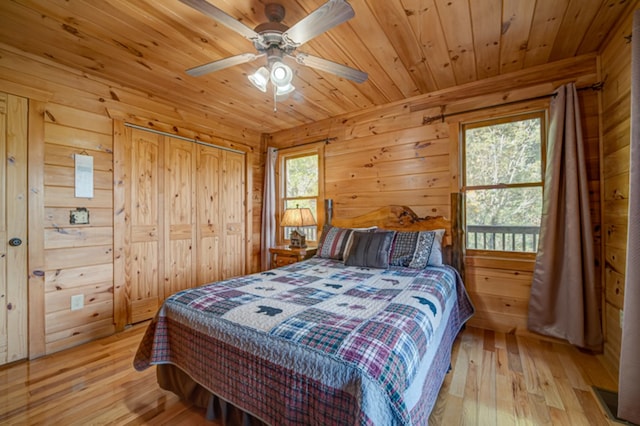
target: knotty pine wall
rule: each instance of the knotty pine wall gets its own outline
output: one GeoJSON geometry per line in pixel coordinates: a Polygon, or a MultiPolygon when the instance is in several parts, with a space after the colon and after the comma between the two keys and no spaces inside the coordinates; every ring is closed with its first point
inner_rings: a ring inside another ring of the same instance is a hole
{"type": "MultiPolygon", "coordinates": [[[[597,58],[592,55],[469,84],[396,103],[272,134],[271,145],[283,148],[326,138],[335,138],[325,145],[325,197],[334,199],[334,217],[355,216],[389,204],[408,205],[420,216],[437,215],[451,217],[450,192],[459,192],[459,137],[461,123],[546,108],[550,98],[531,101],[525,100],[553,93],[556,86],[574,80],[578,86],[587,86],[597,81],[597,58]],[[440,114],[458,113],[472,111],[438,120],[440,114]]],[[[534,259],[533,255],[516,254],[500,257],[490,254],[466,257],[466,285],[478,311],[469,324],[501,331],[526,334],[527,309],[534,259]]],[[[588,167],[595,252],[600,254],[600,192],[598,95],[589,89],[580,92],[588,167]]],[[[595,267],[599,268],[599,255],[595,267]]]]}
{"type": "Polygon", "coordinates": [[[259,269],[260,220],[263,172],[262,135],[247,129],[236,129],[208,119],[205,112],[177,106],[153,96],[122,87],[116,82],[105,81],[20,51],[0,43],[0,91],[29,98],[29,196],[29,298],[29,357],[33,358],[113,333],[115,328],[114,310],[118,316],[123,311],[113,304],[114,286],[121,285],[122,277],[114,277],[114,258],[122,262],[122,247],[113,245],[114,217],[123,212],[114,209],[113,196],[114,185],[113,164],[113,121],[119,120],[247,152],[249,194],[247,208],[248,249],[247,270],[255,271],[259,269]],[[84,152],[94,157],[95,196],[92,200],[74,198],[74,154],[84,152]],[[90,212],[90,225],[69,225],[69,210],[86,206],[90,212]],[[70,310],[71,294],[84,294],[85,308],[75,311],[70,310]]]}
{"type": "Polygon", "coordinates": [[[113,143],[111,118],[51,103],[45,108],[44,143],[44,257],[45,319],[46,352],[50,353],[85,340],[88,335],[107,335],[113,333],[113,143]],[[74,198],[74,156],[78,152],[94,157],[94,198],[74,198]],[[86,208],[90,211],[90,225],[69,225],[70,211],[79,207],[86,208]],[[84,309],[70,311],[71,295],[84,295],[84,309]]]}
{"type": "Polygon", "coordinates": [[[630,130],[631,44],[624,38],[632,33],[632,13],[630,13],[622,24],[609,38],[601,55],[601,74],[606,77],[606,84],[601,96],[602,126],[602,144],[603,166],[602,176],[603,190],[604,270],[604,328],[606,340],[604,357],[608,368],[618,375],[621,338],[620,313],[623,308],[626,265],[626,254],[628,215],[630,150],[630,130]]]}

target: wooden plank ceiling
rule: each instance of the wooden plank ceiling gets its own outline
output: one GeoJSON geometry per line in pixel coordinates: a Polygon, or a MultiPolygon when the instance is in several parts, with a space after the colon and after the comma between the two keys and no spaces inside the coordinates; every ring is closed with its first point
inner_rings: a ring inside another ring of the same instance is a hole
{"type": "MultiPolygon", "coordinates": [[[[269,133],[361,109],[403,100],[419,95],[574,56],[598,51],[604,39],[632,0],[351,0],[356,17],[302,45],[298,50],[363,70],[369,74],[369,79],[361,85],[299,64],[294,67],[294,92],[274,110],[272,92],[262,93],[251,85],[246,76],[262,65],[260,60],[197,77],[185,75],[185,69],[229,56],[255,51],[251,42],[199,12],[175,0],[1,0],[0,5],[0,42],[95,76],[168,100],[181,108],[204,110],[213,119],[230,125],[269,133]]],[[[265,21],[264,4],[273,0],[207,0],[252,28],[265,21]]],[[[291,26],[323,4],[325,0],[276,0],[286,8],[284,23],[291,26]]],[[[0,57],[0,77],[3,65],[0,57]]]]}

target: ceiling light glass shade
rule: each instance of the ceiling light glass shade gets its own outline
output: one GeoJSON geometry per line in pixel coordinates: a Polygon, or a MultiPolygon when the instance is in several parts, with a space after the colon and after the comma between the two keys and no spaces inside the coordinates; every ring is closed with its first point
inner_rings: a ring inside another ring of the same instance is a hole
{"type": "Polygon", "coordinates": [[[295,87],[291,84],[288,84],[284,86],[275,86],[275,87],[276,93],[275,91],[276,96],[283,96],[288,94],[294,91],[295,87]]]}
{"type": "Polygon", "coordinates": [[[263,66],[258,69],[255,73],[248,76],[249,81],[257,88],[262,91],[266,93],[267,89],[267,84],[269,80],[269,73],[268,69],[263,66]]]}
{"type": "Polygon", "coordinates": [[[284,87],[289,86],[291,82],[293,77],[293,73],[290,67],[286,65],[281,62],[276,62],[272,65],[271,72],[271,82],[275,85],[279,87],[284,87]]]}

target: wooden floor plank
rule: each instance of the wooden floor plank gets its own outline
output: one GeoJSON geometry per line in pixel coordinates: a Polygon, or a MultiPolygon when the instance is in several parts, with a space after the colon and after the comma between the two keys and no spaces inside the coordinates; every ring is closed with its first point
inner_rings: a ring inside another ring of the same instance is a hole
{"type": "MultiPolygon", "coordinates": [[[[594,396],[592,385],[614,390],[617,386],[616,379],[610,376],[598,357],[557,342],[467,327],[458,337],[452,351],[452,370],[446,377],[430,419],[430,425],[480,424],[485,425],[616,425],[605,414],[594,396]]],[[[204,411],[178,399],[174,394],[158,388],[153,367],[138,373],[132,366],[133,357],[146,326],[143,324],[109,337],[32,361],[26,361],[0,367],[0,424],[131,425],[220,425],[220,421],[206,422],[204,411]]]]}

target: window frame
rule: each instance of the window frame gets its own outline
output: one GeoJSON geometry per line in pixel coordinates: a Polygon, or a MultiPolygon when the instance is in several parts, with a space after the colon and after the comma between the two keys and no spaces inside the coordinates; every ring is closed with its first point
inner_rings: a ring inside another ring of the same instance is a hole
{"type": "MultiPolygon", "coordinates": [[[[487,118],[464,122],[460,122],[460,138],[461,154],[460,163],[461,171],[460,175],[461,179],[461,192],[466,195],[468,191],[473,190],[503,189],[516,188],[533,188],[540,187],[542,191],[542,197],[544,200],[544,187],[546,164],[546,150],[548,130],[548,110],[543,108],[530,111],[525,111],[502,115],[494,118],[487,118]],[[493,185],[479,185],[467,186],[467,171],[466,167],[467,163],[466,142],[467,130],[483,127],[533,119],[536,118],[540,119],[540,127],[541,131],[540,140],[541,167],[540,182],[506,184],[502,183],[493,185]]],[[[506,256],[514,258],[529,259],[534,259],[537,252],[498,250],[467,248],[467,242],[466,238],[467,232],[467,209],[465,204],[463,213],[464,217],[464,248],[467,253],[472,256],[497,256],[502,257],[506,256]]]]}
{"type": "MultiPolygon", "coordinates": [[[[290,240],[280,225],[284,213],[285,207],[287,201],[297,199],[285,197],[286,191],[286,176],[285,165],[287,160],[297,158],[314,155],[318,155],[318,193],[316,197],[297,197],[300,199],[308,199],[316,198],[317,214],[316,220],[317,224],[316,233],[318,240],[320,237],[320,231],[325,221],[324,198],[324,143],[314,143],[301,146],[278,149],[277,159],[276,176],[277,187],[276,188],[276,241],[278,245],[289,244],[290,240]]],[[[319,241],[306,239],[309,246],[316,246],[319,241]]]]}

